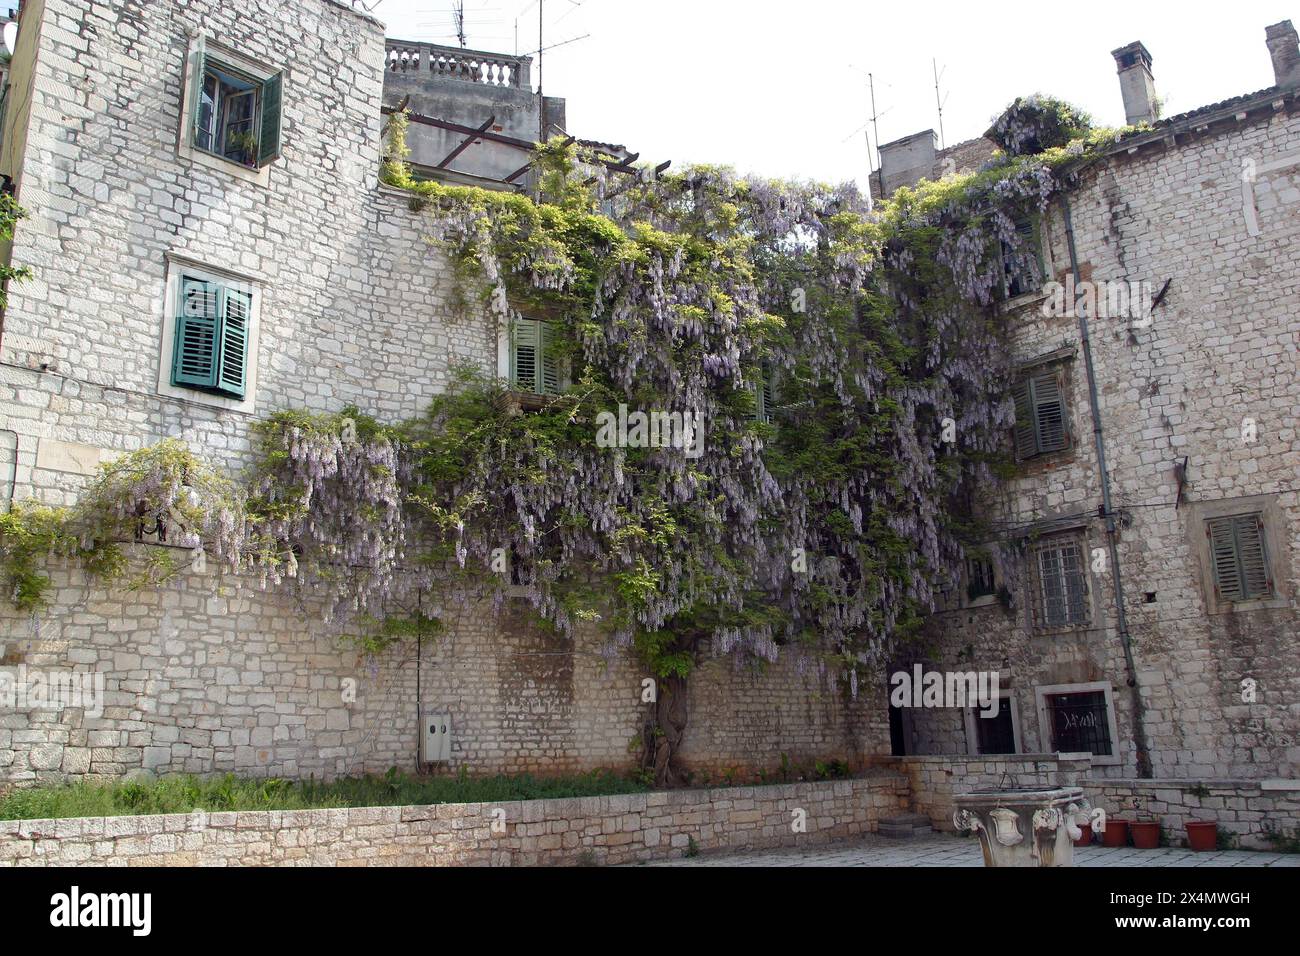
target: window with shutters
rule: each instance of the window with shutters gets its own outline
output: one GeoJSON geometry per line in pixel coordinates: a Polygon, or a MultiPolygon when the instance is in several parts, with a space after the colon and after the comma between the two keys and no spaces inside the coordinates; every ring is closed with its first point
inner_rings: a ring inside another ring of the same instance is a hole
{"type": "Polygon", "coordinates": [[[1030,370],[1022,374],[1014,385],[1013,394],[1016,411],[1015,440],[1017,459],[1026,461],[1069,450],[1072,446],[1065,395],[1065,366],[1054,365],[1030,370]]]}
{"type": "Polygon", "coordinates": [[[1018,244],[1002,243],[1004,280],[1003,285],[1003,295],[1008,299],[1041,291],[1045,269],[1042,261],[1041,218],[1034,216],[1016,220],[1015,225],[1018,244]]]}
{"type": "Polygon", "coordinates": [[[1075,535],[1058,535],[1040,541],[1031,548],[1030,553],[1036,590],[1033,610],[1035,625],[1041,628],[1063,628],[1084,625],[1090,621],[1090,602],[1083,542],[1075,535]]]}
{"type": "Polygon", "coordinates": [[[511,327],[510,358],[510,387],[519,392],[542,396],[560,395],[568,386],[565,362],[557,352],[555,325],[545,320],[523,318],[515,320],[511,327]]]}
{"type": "Polygon", "coordinates": [[[212,157],[254,173],[262,172],[281,155],[283,74],[205,41],[202,37],[194,40],[188,55],[181,139],[182,152],[200,160],[212,157]]]}
{"type": "Polygon", "coordinates": [[[1206,524],[1215,592],[1218,601],[1232,604],[1271,599],[1274,595],[1274,584],[1269,564],[1264,518],[1261,513],[1212,518],[1206,524]]]}
{"type": "Polygon", "coordinates": [[[245,394],[252,298],[248,291],[189,274],[182,274],[180,280],[180,301],[176,319],[171,382],[174,386],[190,388],[242,399],[245,394]]]}

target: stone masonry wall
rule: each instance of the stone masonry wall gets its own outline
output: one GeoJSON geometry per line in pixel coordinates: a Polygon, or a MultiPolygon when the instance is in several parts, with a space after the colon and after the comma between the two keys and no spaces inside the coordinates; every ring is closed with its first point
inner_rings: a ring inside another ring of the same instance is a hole
{"type": "Polygon", "coordinates": [[[702,852],[820,845],[876,831],[878,820],[894,813],[905,803],[906,783],[899,775],[878,775],[871,778],[825,783],[503,803],[305,811],[220,813],[162,816],[0,822],[0,866],[62,865],[147,866],[236,866],[292,865],[389,866],[623,864],[681,857],[693,839],[702,852]],[[794,832],[797,810],[805,811],[806,833],[794,832]]]}
{"type": "MultiPolygon", "coordinates": [[[[35,276],[12,287],[0,349],[0,428],[17,434],[16,499],[69,505],[100,460],[175,436],[236,477],[248,461],[251,422],[283,409],[335,412],[350,403],[386,422],[414,417],[448,384],[453,363],[467,362],[493,374],[498,366],[495,322],[461,311],[453,271],[406,197],[378,185],[384,54],[382,26],[337,0],[268,0],[255,6],[212,1],[48,0],[34,87],[33,119],[18,199],[31,215],[19,227],[12,256],[35,276]],[[177,257],[251,277],[262,302],[252,409],[159,393],[168,263],[177,257]],[[285,72],[283,153],[262,184],[187,157],[178,149],[187,45],[195,32],[285,72]]],[[[641,675],[625,657],[607,663],[595,634],[568,643],[540,635],[519,615],[490,608],[446,612],[448,631],[439,641],[366,660],[340,646],[314,607],[251,581],[190,573],[159,590],[103,590],[70,569],[54,568],[53,606],[31,618],[0,604],[0,666],[101,674],[108,699],[103,713],[0,710],[0,786],[142,771],[332,776],[416,765],[418,708],[453,715],[452,772],[560,772],[637,765],[629,744],[642,728],[641,675]],[[340,693],[344,680],[357,680],[358,700],[349,707],[340,693]]],[[[884,710],[879,701],[847,703],[787,661],[757,673],[718,660],[692,681],[689,761],[703,772],[774,769],[784,752],[792,762],[859,758],[880,749],[884,710]]]]}
{"type": "MultiPolygon", "coordinates": [[[[1123,512],[1119,549],[1137,672],[1156,777],[1184,779],[1294,777],[1300,770],[1300,634],[1297,595],[1300,591],[1300,315],[1294,306],[1300,287],[1300,164],[1261,177],[1256,187],[1261,235],[1249,236],[1243,211],[1242,169],[1252,157],[1260,166],[1300,149],[1300,118],[1293,100],[1230,128],[1181,136],[1178,146],[1114,157],[1086,171],[1070,198],[1083,280],[1142,282],[1147,303],[1172,279],[1167,296],[1146,327],[1123,317],[1094,316],[1090,324],[1106,449],[1116,507],[1123,512]],[[1265,512],[1276,600],[1239,607],[1216,607],[1203,550],[1207,515],[1265,512]],[[1242,440],[1245,419],[1256,421],[1257,441],[1242,440]],[[1254,703],[1242,696],[1247,678],[1258,684],[1254,703]],[[1186,481],[1181,493],[1175,467],[1187,459],[1186,481]]],[[[1114,580],[1099,512],[1101,494],[1078,323],[1074,317],[1043,317],[1041,296],[1013,303],[1017,355],[1024,362],[1064,351],[1073,449],[1027,467],[996,505],[995,527],[1009,541],[1058,530],[1076,530],[1084,540],[1092,616],[1089,626],[1048,631],[1034,628],[1028,618],[1031,580],[1024,556],[998,575],[1015,593],[1015,609],[955,606],[933,624],[944,650],[934,661],[942,670],[997,670],[1018,714],[1024,752],[1051,750],[1034,703],[1038,687],[1100,682],[1111,686],[1118,724],[1120,766],[1095,768],[1098,774],[1135,777],[1133,706],[1123,652],[1115,627],[1114,580]]],[[[914,712],[914,753],[966,754],[971,751],[960,711],[914,712]]],[[[1043,249],[1049,276],[1063,282],[1070,264],[1059,204],[1045,217],[1043,249]]]]}
{"type": "Polygon", "coordinates": [[[1131,779],[1099,777],[1085,755],[1070,756],[1025,754],[1012,757],[915,757],[878,760],[878,766],[907,774],[912,811],[929,816],[935,828],[951,833],[955,794],[1000,787],[1076,785],[1082,787],[1091,805],[1104,809],[1109,817],[1126,820],[1155,820],[1161,823],[1167,841],[1174,845],[1185,838],[1184,823],[1199,820],[1218,822],[1220,832],[1244,849],[1275,849],[1272,837],[1300,840],[1300,785],[1293,780],[1187,779],[1131,779]]]}

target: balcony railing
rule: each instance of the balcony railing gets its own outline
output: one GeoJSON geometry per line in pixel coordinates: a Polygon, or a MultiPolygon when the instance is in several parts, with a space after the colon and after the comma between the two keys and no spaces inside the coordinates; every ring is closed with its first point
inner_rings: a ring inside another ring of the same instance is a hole
{"type": "Polygon", "coordinates": [[[386,41],[387,68],[393,72],[432,75],[492,86],[531,89],[530,71],[531,58],[488,53],[415,41],[390,40],[386,41]]]}

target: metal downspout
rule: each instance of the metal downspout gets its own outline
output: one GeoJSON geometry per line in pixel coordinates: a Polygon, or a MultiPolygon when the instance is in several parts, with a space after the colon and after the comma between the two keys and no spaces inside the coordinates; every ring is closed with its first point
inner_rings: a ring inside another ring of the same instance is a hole
{"type": "Polygon", "coordinates": [[[1138,775],[1149,780],[1153,775],[1150,752],[1145,733],[1145,709],[1137,674],[1127,616],[1124,587],[1118,548],[1118,528],[1112,502],[1097,384],[1092,352],[1088,317],[1078,298],[1082,285],[1070,204],[1067,196],[1063,192],[1061,197],[1070,262],[1076,293],[1074,306],[1078,320],[1088,385],[1095,449],[1099,469],[1110,562],[1113,569],[1117,624],[1126,662],[1134,712],[1133,729],[1138,775]]]}

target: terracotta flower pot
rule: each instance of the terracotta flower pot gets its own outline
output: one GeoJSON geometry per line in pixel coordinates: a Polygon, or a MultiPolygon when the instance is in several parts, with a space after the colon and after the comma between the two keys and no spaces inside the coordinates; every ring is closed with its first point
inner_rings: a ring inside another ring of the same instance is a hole
{"type": "Polygon", "coordinates": [[[1193,821],[1185,824],[1189,847],[1194,851],[1201,852],[1213,851],[1217,849],[1217,823],[1212,821],[1193,821]]]}
{"type": "Polygon", "coordinates": [[[1120,819],[1109,819],[1102,835],[1102,846],[1114,848],[1126,847],[1128,843],[1129,821],[1120,819]]]}
{"type": "Polygon", "coordinates": [[[1133,847],[1140,849],[1155,849],[1159,847],[1160,831],[1160,823],[1151,821],[1135,821],[1129,824],[1129,830],[1132,835],[1133,847]]]}
{"type": "Polygon", "coordinates": [[[1086,847],[1091,845],[1093,836],[1090,823],[1083,823],[1080,828],[1082,832],[1081,837],[1073,842],[1075,847],[1086,847]]]}

